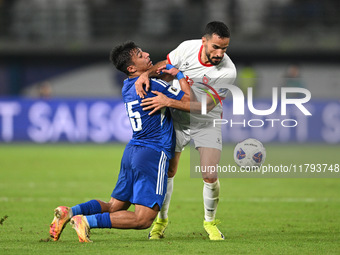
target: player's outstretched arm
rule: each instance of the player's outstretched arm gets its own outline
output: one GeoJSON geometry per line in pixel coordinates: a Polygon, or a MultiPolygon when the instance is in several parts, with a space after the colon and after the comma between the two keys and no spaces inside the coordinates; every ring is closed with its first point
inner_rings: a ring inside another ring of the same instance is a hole
{"type": "Polygon", "coordinates": [[[150,83],[149,78],[152,77],[157,77],[161,74],[157,72],[159,68],[160,67],[165,65],[168,64],[168,60],[164,60],[159,62],[153,66],[148,70],[141,75],[140,76],[135,83],[136,92],[139,97],[142,98],[147,94],[146,91],[148,91],[150,87],[150,83]],[[146,86],[144,91],[143,84],[147,85],[146,86]]]}
{"type": "MultiPolygon", "coordinates": [[[[190,112],[193,113],[197,113],[197,114],[201,113],[202,109],[202,107],[201,102],[197,101],[198,100],[194,97],[194,93],[191,93],[192,97],[191,95],[190,110],[190,112]]],[[[207,95],[207,112],[210,112],[216,105],[215,103],[211,97],[207,95]]]]}
{"type": "Polygon", "coordinates": [[[190,111],[190,87],[185,78],[183,74],[177,69],[173,66],[169,64],[163,66],[158,69],[158,73],[169,74],[167,75],[175,76],[179,80],[182,90],[184,94],[181,100],[176,100],[168,97],[162,93],[158,91],[152,91],[152,93],[156,94],[156,97],[153,97],[142,100],[141,106],[144,106],[143,110],[153,110],[148,114],[150,115],[161,109],[165,107],[169,107],[174,108],[185,111],[190,111]]]}
{"type": "Polygon", "coordinates": [[[157,111],[165,107],[175,108],[180,110],[189,112],[190,110],[190,102],[189,95],[185,94],[183,96],[180,100],[176,100],[168,97],[161,92],[157,91],[150,91],[156,95],[156,97],[149,98],[142,100],[141,106],[144,106],[143,110],[147,111],[148,110],[153,110],[148,114],[151,115],[157,111]]]}
{"type": "MultiPolygon", "coordinates": [[[[164,101],[164,107],[169,107],[193,113],[201,113],[201,102],[198,101],[193,92],[191,94],[191,88],[184,76],[179,70],[170,64],[165,64],[167,65],[162,66],[158,69],[157,73],[163,73],[168,74],[172,76],[176,76],[179,81],[182,90],[185,94],[180,101],[169,98],[157,98],[160,104],[164,101]]],[[[207,112],[209,112],[216,106],[215,102],[211,97],[207,95],[207,112]]]]}
{"type": "MultiPolygon", "coordinates": [[[[148,114],[151,115],[162,108],[167,107],[174,108],[180,110],[193,113],[197,113],[197,114],[201,113],[201,108],[202,110],[201,104],[195,97],[193,92],[191,92],[189,97],[186,93],[179,102],[179,100],[177,100],[173,99],[166,96],[162,93],[158,91],[150,91],[158,96],[150,98],[149,98],[142,100],[141,106],[144,106],[143,110],[153,110],[148,114]]],[[[209,97],[211,96],[207,97],[207,112],[209,112],[216,106],[214,101],[209,97]]]]}

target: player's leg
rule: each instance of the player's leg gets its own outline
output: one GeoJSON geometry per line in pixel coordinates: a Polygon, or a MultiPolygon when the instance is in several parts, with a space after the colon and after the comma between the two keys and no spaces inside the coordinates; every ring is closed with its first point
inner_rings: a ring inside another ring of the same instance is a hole
{"type": "Polygon", "coordinates": [[[111,198],[109,202],[98,201],[100,204],[102,209],[101,213],[107,212],[111,213],[122,210],[126,210],[130,207],[131,203],[128,201],[123,201],[116,199],[112,197],[111,198]]]}
{"type": "Polygon", "coordinates": [[[174,177],[177,172],[181,152],[175,152],[175,157],[170,160],[169,165],[168,174],[167,189],[164,200],[163,205],[150,232],[149,233],[148,238],[151,239],[160,239],[164,237],[164,232],[168,225],[168,212],[173,191],[173,189],[174,177]]]}
{"type": "Polygon", "coordinates": [[[158,216],[161,219],[167,219],[168,210],[170,205],[171,198],[173,191],[173,187],[174,177],[177,172],[178,168],[179,160],[180,160],[181,152],[175,152],[175,154],[173,158],[169,161],[168,178],[167,187],[167,191],[164,200],[162,208],[158,216]]]}
{"type": "Polygon", "coordinates": [[[108,212],[114,212],[120,210],[127,210],[131,204],[130,202],[126,202],[118,200],[111,198],[110,202],[106,202],[99,200],[91,200],[81,204],[76,205],[72,207],[62,206],[55,208],[54,213],[54,217],[52,222],[50,225],[50,230],[49,232],[51,237],[55,242],[59,239],[62,232],[66,225],[70,220],[73,216],[80,215],[91,215],[99,213],[108,212]]]}
{"type": "Polygon", "coordinates": [[[76,216],[72,218],[71,223],[76,231],[81,242],[89,242],[89,232],[90,228],[120,228],[127,229],[131,228],[136,229],[144,229],[151,225],[163,203],[167,185],[167,171],[169,164],[169,160],[164,152],[159,152],[147,147],[137,146],[132,150],[130,161],[130,166],[126,167],[126,163],[121,169],[120,177],[125,173],[124,178],[119,178],[115,188],[112,193],[112,197],[121,201],[129,201],[137,206],[134,212],[121,210],[111,213],[102,213],[94,215],[84,216],[76,216]]]}
{"type": "MultiPolygon", "coordinates": [[[[219,200],[219,196],[220,186],[217,173],[216,171],[212,172],[208,171],[206,172],[202,172],[203,181],[204,185],[203,189],[204,211],[205,214],[204,219],[204,227],[207,232],[209,236],[210,240],[223,240],[224,236],[219,230],[216,225],[217,223],[215,217],[219,200]]],[[[219,162],[221,154],[220,150],[215,148],[211,148],[199,147],[198,150],[200,154],[200,161],[201,165],[206,169],[212,169],[207,166],[216,166],[219,162]]]]}
{"type": "Polygon", "coordinates": [[[70,223],[77,233],[80,242],[92,242],[90,239],[90,228],[111,228],[110,219],[110,212],[125,210],[127,210],[131,204],[129,201],[121,201],[114,198],[110,198],[112,199],[108,203],[98,200],[99,204],[101,205],[102,211],[101,213],[96,213],[92,215],[87,215],[79,214],[72,217],[70,223]]]}
{"type": "Polygon", "coordinates": [[[135,229],[139,230],[149,228],[156,217],[159,210],[158,203],[151,208],[146,206],[136,204],[134,212],[125,210],[121,210],[111,213],[102,213],[94,215],[90,215],[86,216],[82,215],[73,216],[70,223],[75,230],[78,236],[79,242],[92,242],[90,239],[90,229],[97,228],[105,228],[128,229],[135,229]]]}
{"type": "Polygon", "coordinates": [[[111,224],[112,228],[125,229],[145,229],[150,227],[156,217],[158,212],[159,212],[159,207],[157,203],[153,208],[151,208],[141,205],[137,205],[136,203],[135,207],[135,211],[134,212],[128,211],[119,211],[112,213],[110,213],[111,224]]]}
{"type": "Polygon", "coordinates": [[[167,190],[163,204],[163,205],[150,232],[149,231],[148,239],[159,239],[164,238],[164,232],[168,225],[168,213],[170,205],[171,198],[173,191],[174,181],[174,177],[177,172],[181,153],[186,145],[190,142],[190,128],[183,126],[177,122],[174,122],[174,126],[176,134],[176,139],[175,156],[170,161],[168,172],[167,190]]]}
{"type": "Polygon", "coordinates": [[[55,242],[59,239],[62,232],[66,225],[74,215],[89,215],[99,213],[101,213],[102,210],[100,202],[97,200],[91,200],[84,203],[79,204],[72,207],[61,206],[57,207],[54,211],[54,218],[50,226],[50,230],[49,232],[51,237],[55,242]]]}
{"type": "MultiPolygon", "coordinates": [[[[121,169],[116,186],[116,187],[126,191],[126,193],[121,193],[122,195],[119,200],[115,200],[111,198],[110,202],[107,203],[99,200],[91,200],[84,203],[79,204],[72,207],[61,206],[57,207],[54,211],[54,218],[50,226],[50,236],[56,241],[58,240],[63,230],[72,217],[78,215],[92,215],[104,212],[113,212],[117,210],[126,210],[130,205],[129,199],[128,195],[130,190],[126,189],[127,185],[124,180],[128,178],[131,173],[122,168],[121,164],[121,169]],[[124,194],[128,194],[125,197],[124,194]]],[[[127,145],[124,151],[122,162],[125,165],[129,165],[131,154],[131,146],[127,145]]]]}
{"type": "MultiPolygon", "coordinates": [[[[205,221],[213,221],[215,217],[217,206],[219,199],[219,184],[217,172],[215,171],[213,172],[207,171],[202,173],[202,175],[204,184],[203,193],[205,213],[205,221]]],[[[215,166],[219,163],[221,152],[220,150],[213,148],[208,148],[200,147],[198,149],[200,156],[200,162],[201,166],[205,169],[212,169],[207,166],[215,166]]]]}
{"type": "Polygon", "coordinates": [[[102,211],[100,203],[98,200],[90,200],[90,201],[80,204],[76,205],[72,207],[62,206],[55,208],[54,213],[54,217],[52,222],[50,225],[50,230],[49,232],[51,237],[55,242],[59,239],[62,232],[66,225],[74,215],[87,215],[99,213],[102,211]]]}
{"type": "MultiPolygon", "coordinates": [[[[199,153],[200,157],[200,163],[203,168],[208,170],[212,169],[207,166],[212,166],[217,167],[215,166],[219,164],[221,154],[221,150],[215,148],[199,147],[197,149],[199,153]]],[[[203,180],[207,183],[215,183],[218,179],[218,175],[217,171],[207,171],[203,172],[202,170],[202,176],[203,180]]]]}
{"type": "Polygon", "coordinates": [[[208,170],[204,172],[202,170],[203,184],[203,190],[204,212],[204,227],[207,232],[209,236],[210,240],[222,240],[225,238],[221,233],[216,226],[215,214],[216,214],[219,198],[220,185],[219,183],[217,171],[208,171],[214,168],[219,164],[219,161],[221,156],[222,144],[221,126],[214,127],[209,125],[205,127],[200,126],[200,128],[193,128],[191,133],[195,144],[195,148],[198,150],[200,157],[200,163],[203,168],[208,170]]]}

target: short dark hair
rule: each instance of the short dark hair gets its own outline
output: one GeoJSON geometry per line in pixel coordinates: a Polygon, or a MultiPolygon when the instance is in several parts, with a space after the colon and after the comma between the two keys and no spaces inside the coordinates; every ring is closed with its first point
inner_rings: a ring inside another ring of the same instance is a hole
{"type": "Polygon", "coordinates": [[[124,43],[113,48],[110,54],[110,60],[113,64],[118,70],[123,72],[129,76],[129,72],[127,71],[127,67],[133,64],[132,59],[132,53],[135,49],[139,48],[134,42],[130,41],[124,43]]]}
{"type": "Polygon", "coordinates": [[[222,38],[230,38],[230,31],[228,27],[222,22],[218,21],[212,21],[206,25],[204,32],[204,36],[206,37],[210,37],[214,34],[215,34],[222,38]]]}

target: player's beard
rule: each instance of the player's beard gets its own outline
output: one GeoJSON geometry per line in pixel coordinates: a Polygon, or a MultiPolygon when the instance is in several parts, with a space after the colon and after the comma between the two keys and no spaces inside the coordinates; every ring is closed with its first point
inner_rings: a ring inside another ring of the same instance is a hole
{"type": "Polygon", "coordinates": [[[206,52],[206,55],[209,62],[213,65],[218,65],[222,60],[222,58],[213,57],[212,59],[210,56],[211,55],[206,52]]]}

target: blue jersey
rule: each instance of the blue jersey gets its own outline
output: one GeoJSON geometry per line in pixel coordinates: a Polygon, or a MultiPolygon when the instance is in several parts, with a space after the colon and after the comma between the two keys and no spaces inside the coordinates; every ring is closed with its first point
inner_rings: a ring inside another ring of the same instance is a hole
{"type": "MultiPolygon", "coordinates": [[[[131,144],[149,147],[158,151],[164,151],[168,158],[172,158],[175,144],[175,134],[169,109],[165,108],[151,115],[148,115],[150,111],[144,111],[140,105],[142,99],[137,95],[135,87],[135,82],[139,77],[124,79],[124,85],[122,90],[122,94],[126,109],[130,120],[133,133],[132,139],[130,141],[131,144]]],[[[171,86],[167,83],[158,79],[150,79],[150,88],[145,98],[154,97],[155,95],[150,91],[157,91],[161,92],[168,97],[174,99],[179,100],[183,97],[184,92],[171,86]]]]}

